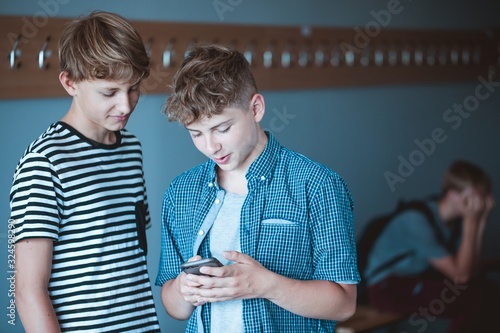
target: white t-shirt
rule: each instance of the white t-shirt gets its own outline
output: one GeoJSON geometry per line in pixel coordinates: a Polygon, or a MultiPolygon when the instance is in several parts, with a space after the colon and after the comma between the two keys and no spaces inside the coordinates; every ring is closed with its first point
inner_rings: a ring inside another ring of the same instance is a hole
{"type": "MultiPolygon", "coordinates": [[[[213,256],[220,260],[222,264],[227,265],[233,263],[223,257],[222,252],[229,250],[241,251],[240,242],[240,214],[242,206],[246,196],[227,192],[219,212],[210,232],[210,250],[213,256]]],[[[219,332],[244,333],[243,319],[243,308],[242,300],[231,300],[222,302],[215,302],[211,304],[211,332],[219,332]]]]}

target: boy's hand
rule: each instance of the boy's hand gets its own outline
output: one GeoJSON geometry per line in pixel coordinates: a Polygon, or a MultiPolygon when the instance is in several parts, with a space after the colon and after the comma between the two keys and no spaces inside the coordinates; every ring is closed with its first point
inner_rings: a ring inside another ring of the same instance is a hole
{"type": "Polygon", "coordinates": [[[249,256],[236,251],[226,251],[223,256],[236,263],[222,267],[207,267],[199,268],[201,272],[212,276],[189,275],[188,277],[193,284],[197,284],[198,287],[190,289],[193,293],[192,297],[198,300],[194,305],[200,305],[209,302],[215,302],[239,299],[258,298],[265,298],[266,288],[271,279],[275,274],[269,271],[258,262],[249,256]]]}
{"type": "Polygon", "coordinates": [[[478,222],[485,219],[490,212],[494,206],[494,200],[492,196],[484,196],[479,193],[473,188],[469,188],[463,192],[464,219],[468,221],[474,221],[478,222]]]}
{"type": "MultiPolygon", "coordinates": [[[[200,287],[201,285],[195,281],[192,280],[192,274],[186,274],[185,272],[181,272],[177,278],[178,282],[176,286],[177,291],[181,294],[185,301],[190,303],[196,306],[201,305],[198,300],[199,298],[194,291],[195,289],[200,287]]],[[[192,257],[187,261],[190,262],[202,259],[202,257],[198,255],[192,257]]]]}
{"type": "Polygon", "coordinates": [[[483,213],[485,205],[482,197],[473,189],[469,188],[463,192],[462,205],[463,203],[464,221],[478,221],[481,217],[483,213]]]}
{"type": "Polygon", "coordinates": [[[491,210],[495,207],[496,203],[495,198],[494,199],[493,195],[489,195],[491,196],[488,196],[487,201],[487,208],[491,210]]]}
{"type": "Polygon", "coordinates": [[[488,195],[485,199],[485,207],[482,218],[484,219],[488,219],[487,218],[495,206],[495,200],[493,196],[494,195],[488,195]]]}

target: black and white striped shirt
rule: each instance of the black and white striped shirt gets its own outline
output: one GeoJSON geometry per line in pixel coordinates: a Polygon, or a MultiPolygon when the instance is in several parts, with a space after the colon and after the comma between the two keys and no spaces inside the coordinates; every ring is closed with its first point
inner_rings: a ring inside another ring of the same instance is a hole
{"type": "Polygon", "coordinates": [[[145,229],[150,223],[142,164],[142,150],[137,138],[125,130],[117,132],[117,142],[112,145],[99,144],[88,139],[65,123],[57,122],[29,146],[16,168],[11,193],[11,217],[16,226],[16,241],[29,238],[50,238],[54,240],[52,271],[49,283],[49,293],[63,332],[160,332],[147,270],[146,259],[147,247],[145,229]]]}

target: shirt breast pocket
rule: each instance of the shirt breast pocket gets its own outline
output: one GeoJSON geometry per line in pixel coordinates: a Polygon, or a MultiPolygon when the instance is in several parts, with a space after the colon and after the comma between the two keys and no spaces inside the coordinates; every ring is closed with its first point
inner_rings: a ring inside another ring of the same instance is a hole
{"type": "Polygon", "coordinates": [[[296,242],[296,238],[300,238],[300,232],[299,223],[290,220],[282,219],[274,219],[265,219],[261,221],[261,233],[260,242],[269,242],[276,245],[281,244],[284,246],[288,245],[285,243],[296,242]]]}
{"type": "Polygon", "coordinates": [[[310,252],[311,244],[306,224],[291,220],[274,218],[272,219],[265,219],[261,221],[260,235],[258,246],[258,257],[260,262],[269,269],[279,274],[285,275],[294,278],[307,278],[310,271],[309,267],[312,261],[310,252]]]}
{"type": "Polygon", "coordinates": [[[144,201],[137,202],[135,207],[136,223],[138,238],[139,246],[143,251],[146,256],[148,250],[147,245],[146,231],[147,217],[147,208],[144,201]]]}
{"type": "Polygon", "coordinates": [[[296,223],[288,220],[282,219],[266,219],[262,221],[263,226],[264,225],[277,225],[288,226],[292,226],[296,225],[296,223]]]}

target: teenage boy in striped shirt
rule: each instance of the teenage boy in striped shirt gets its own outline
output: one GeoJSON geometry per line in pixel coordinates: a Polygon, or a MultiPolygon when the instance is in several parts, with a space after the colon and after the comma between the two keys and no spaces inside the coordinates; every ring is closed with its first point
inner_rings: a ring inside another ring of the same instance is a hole
{"type": "Polygon", "coordinates": [[[182,174],[171,183],[165,194],[162,211],[162,251],[156,284],[162,286],[161,297],[166,310],[172,317],[182,320],[189,319],[186,332],[334,332],[335,320],[345,320],[355,311],[356,285],[359,280],[353,231],[352,198],[347,186],[338,174],[298,153],[281,146],[271,133],[264,132],[260,125],[265,109],[264,98],[258,91],[248,63],[238,51],[215,45],[197,47],[187,56],[175,76],[165,111],[170,121],[179,121],[188,131],[197,149],[210,159],[206,162],[182,174]],[[184,262],[215,256],[225,267],[202,267],[203,275],[185,274],[179,266],[184,262]]]}
{"type": "Polygon", "coordinates": [[[27,148],[16,169],[11,192],[11,221],[15,222],[16,286],[16,304],[25,332],[160,332],[147,270],[146,259],[147,244],[145,230],[150,221],[142,164],[142,149],[136,137],[124,129],[139,99],[141,81],[149,76],[149,60],[141,38],[135,29],[120,16],[105,12],[95,12],[87,16],[70,22],[61,34],[59,52],[61,69],[60,82],[72,98],[72,104],[62,120],[53,124],[27,148]]]}

